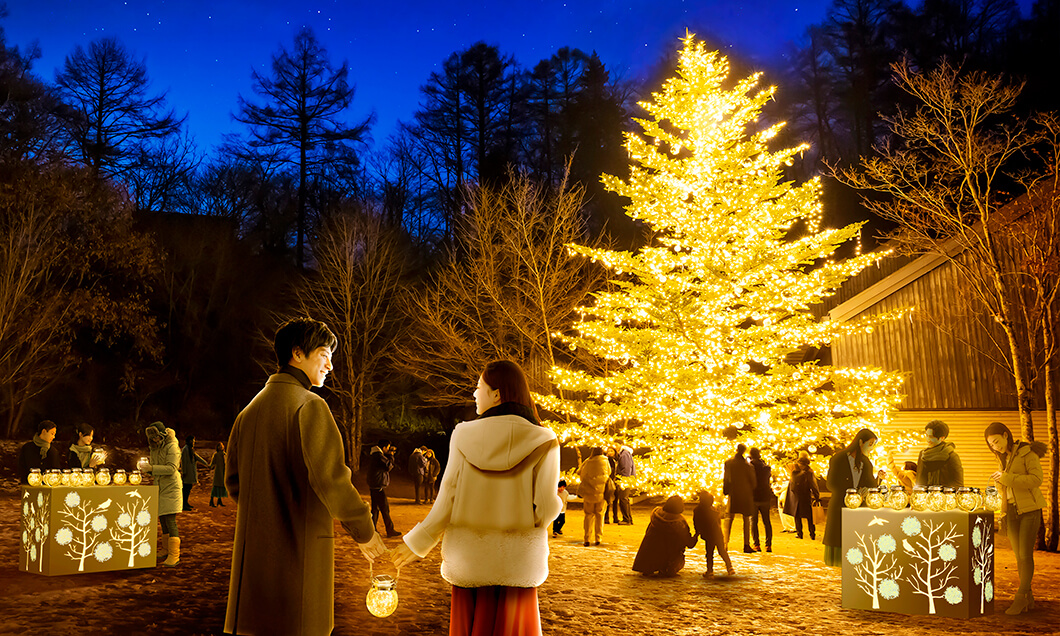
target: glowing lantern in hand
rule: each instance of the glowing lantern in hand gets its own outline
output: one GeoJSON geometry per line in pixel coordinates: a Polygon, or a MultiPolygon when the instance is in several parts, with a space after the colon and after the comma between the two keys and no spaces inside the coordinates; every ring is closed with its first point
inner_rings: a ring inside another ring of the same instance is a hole
{"type": "Polygon", "coordinates": [[[991,486],[986,489],[986,493],[984,499],[984,505],[990,512],[998,512],[1001,508],[1001,499],[997,487],[991,486]]]}
{"type": "Polygon", "coordinates": [[[396,579],[388,575],[372,576],[372,585],[367,594],[366,605],[369,612],[374,616],[382,618],[388,617],[396,610],[398,603],[398,594],[396,590],[396,579]]]}

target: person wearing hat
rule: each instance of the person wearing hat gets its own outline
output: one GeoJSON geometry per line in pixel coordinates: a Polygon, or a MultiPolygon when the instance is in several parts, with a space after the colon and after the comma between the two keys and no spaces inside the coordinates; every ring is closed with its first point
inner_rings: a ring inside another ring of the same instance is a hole
{"type": "Polygon", "coordinates": [[[158,490],[158,514],[161,527],[161,542],[168,550],[167,554],[158,553],[158,557],[167,556],[161,564],[172,567],[179,564],[181,543],[176,516],[182,511],[182,480],[179,467],[180,459],[180,452],[175,431],[167,427],[159,420],[148,425],[145,430],[149,448],[148,463],[139,466],[140,471],[152,475],[158,490]]]}
{"type": "Polygon", "coordinates": [[[683,517],[684,501],[679,495],[669,497],[664,505],[656,508],[651,513],[648,525],[631,569],[647,576],[675,576],[685,565],[684,550],[695,546],[696,542],[691,533],[688,523],[683,517]]]}
{"type": "Polygon", "coordinates": [[[388,551],[381,538],[374,530],[369,508],[352,483],[351,472],[345,461],[344,441],[326,401],[310,389],[321,386],[332,369],[332,354],[339,342],[325,323],[307,318],[295,318],[278,327],[273,344],[279,369],[236,418],[227,445],[225,486],[237,509],[224,633],[237,634],[330,634],[334,628],[335,520],[353,537],[365,558],[371,561],[388,551]]]}

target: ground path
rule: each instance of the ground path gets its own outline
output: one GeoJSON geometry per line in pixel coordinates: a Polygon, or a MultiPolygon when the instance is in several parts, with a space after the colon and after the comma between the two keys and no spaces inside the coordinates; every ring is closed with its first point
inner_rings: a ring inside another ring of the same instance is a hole
{"type": "MultiPolygon", "coordinates": [[[[702,543],[687,553],[687,567],[674,579],[648,579],[629,570],[649,516],[647,507],[635,508],[635,526],[606,525],[603,545],[584,547],[580,540],[581,510],[569,510],[565,537],[553,539],[549,579],[539,590],[544,634],[697,634],[741,634],[948,635],[1060,634],[1060,555],[1037,553],[1035,585],[1038,610],[1015,618],[1003,615],[1016,586],[1014,561],[1006,539],[999,536],[996,563],[997,615],[968,620],[916,617],[878,612],[845,610],[840,607],[840,572],[821,564],[822,544],[780,533],[774,540],[774,554],[732,554],[737,576],[705,581],[702,543]]],[[[15,485],[5,478],[0,485],[0,634],[150,634],[220,634],[223,625],[230,561],[234,507],[209,508],[206,487],[200,484],[191,498],[197,510],[178,516],[183,543],[180,567],[59,577],[47,577],[18,572],[18,502],[15,485]]],[[[368,615],[364,602],[369,580],[368,567],[348,535],[336,540],[336,635],[446,634],[448,619],[449,586],[439,577],[440,551],[400,572],[398,611],[387,620],[368,615]]],[[[398,530],[407,530],[426,514],[428,506],[413,504],[399,484],[392,508],[398,530]]],[[[382,563],[375,573],[393,572],[382,563]]]]}

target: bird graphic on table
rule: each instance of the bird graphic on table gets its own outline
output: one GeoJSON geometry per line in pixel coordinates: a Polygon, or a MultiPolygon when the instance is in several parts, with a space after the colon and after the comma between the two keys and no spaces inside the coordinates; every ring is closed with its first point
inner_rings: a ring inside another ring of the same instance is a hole
{"type": "Polygon", "coordinates": [[[889,520],[881,518],[874,516],[872,520],[868,524],[868,526],[881,525],[881,526],[889,522],[889,520]]]}

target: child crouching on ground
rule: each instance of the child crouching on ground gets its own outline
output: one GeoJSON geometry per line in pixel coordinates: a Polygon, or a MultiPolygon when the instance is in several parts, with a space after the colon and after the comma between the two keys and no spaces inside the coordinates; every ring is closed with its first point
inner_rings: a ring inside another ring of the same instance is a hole
{"type": "Polygon", "coordinates": [[[713,578],[713,572],[714,550],[716,549],[724,562],[729,575],[734,575],[735,571],[731,563],[722,531],[718,513],[714,509],[714,496],[704,490],[698,492],[699,502],[693,513],[693,524],[696,535],[693,539],[702,537],[705,543],[706,561],[707,571],[702,575],[708,579],[713,578]]]}

